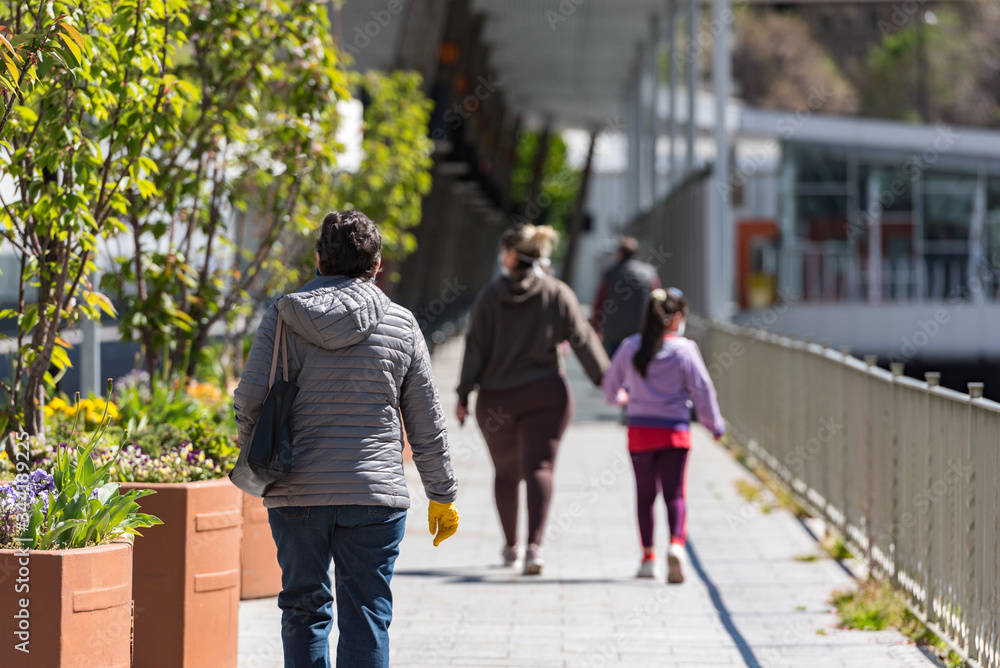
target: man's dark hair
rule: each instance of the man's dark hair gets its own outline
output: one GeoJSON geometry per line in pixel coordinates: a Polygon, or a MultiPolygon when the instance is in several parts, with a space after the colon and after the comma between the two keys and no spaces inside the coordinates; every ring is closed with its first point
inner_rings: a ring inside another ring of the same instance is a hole
{"type": "Polygon", "coordinates": [[[638,242],[635,238],[626,236],[621,238],[618,245],[617,251],[622,261],[632,258],[638,250],[638,242]]]}
{"type": "Polygon", "coordinates": [[[331,212],[324,218],[316,248],[319,255],[319,270],[322,275],[344,275],[350,277],[373,278],[380,260],[382,243],[381,234],[376,225],[362,212],[355,210],[331,212]]]}

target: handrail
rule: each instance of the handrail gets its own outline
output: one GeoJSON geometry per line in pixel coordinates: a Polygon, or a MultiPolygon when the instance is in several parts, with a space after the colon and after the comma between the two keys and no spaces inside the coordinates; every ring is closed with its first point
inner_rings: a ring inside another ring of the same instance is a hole
{"type": "Polygon", "coordinates": [[[874,358],[862,360],[827,346],[726,323],[709,322],[703,349],[732,436],[837,528],[868,563],[907,595],[910,605],[976,666],[1000,668],[1000,427],[1000,404],[982,397],[982,384],[970,384],[971,396],[938,385],[939,374],[928,374],[924,381],[905,377],[899,364],[888,371],[877,366],[874,358]]]}

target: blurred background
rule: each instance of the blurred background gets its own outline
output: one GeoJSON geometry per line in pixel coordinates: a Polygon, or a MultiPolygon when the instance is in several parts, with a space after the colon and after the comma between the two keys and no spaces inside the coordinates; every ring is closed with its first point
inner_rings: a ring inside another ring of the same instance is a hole
{"type": "MultiPolygon", "coordinates": [[[[115,307],[100,325],[85,319],[68,321],[66,359],[57,381],[60,391],[103,392],[103,379],[139,366],[211,364],[221,377],[237,374],[257,317],[274,297],[305,282],[312,272],[312,239],[323,212],[349,207],[362,209],[383,227],[388,268],[379,279],[388,294],[415,312],[432,346],[456,335],[479,288],[496,274],[497,241],[504,228],[519,221],[553,225],[564,234],[552,270],[573,286],[583,303],[590,302],[621,234],[633,235],[665,284],[683,288],[700,317],[723,319],[877,356],[880,366],[902,361],[909,376],[939,369],[942,384],[963,390],[969,380],[986,381],[986,396],[1000,398],[1000,33],[1000,7],[992,0],[820,0],[732,2],[728,0],[349,0],[323,3],[291,2],[285,12],[258,16],[260,33],[246,39],[192,28],[169,62],[179,80],[192,82],[191,101],[209,109],[206,142],[151,141],[153,162],[179,156],[186,169],[150,183],[160,194],[133,191],[139,214],[99,234],[86,284],[115,307]],[[205,105],[206,90],[229,91],[234,103],[205,105]],[[238,66],[253,62],[249,79],[238,66]]],[[[0,300],[11,309],[38,296],[16,246],[0,245],[0,300]]],[[[198,137],[199,119],[188,110],[174,129],[179,137],[198,137]]],[[[191,2],[191,12],[208,11],[211,3],[191,2]]],[[[18,348],[12,341],[3,351],[13,360],[18,348]]]]}

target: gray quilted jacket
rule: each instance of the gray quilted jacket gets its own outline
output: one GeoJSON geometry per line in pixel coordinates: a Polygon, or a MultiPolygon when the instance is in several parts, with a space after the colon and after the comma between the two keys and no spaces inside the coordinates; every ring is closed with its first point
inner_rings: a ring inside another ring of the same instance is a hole
{"type": "Polygon", "coordinates": [[[322,276],[311,281],[299,291],[282,297],[269,308],[259,326],[234,398],[240,444],[246,442],[266,396],[278,313],[286,324],[290,380],[300,386],[290,420],[294,459],[291,473],[269,490],[263,502],[267,507],[326,505],[380,505],[408,509],[410,502],[404,479],[402,460],[402,418],[427,498],[443,503],[454,502],[458,488],[451,464],[443,414],[425,342],[412,313],[391,301],[373,282],[341,276],[322,276]]]}

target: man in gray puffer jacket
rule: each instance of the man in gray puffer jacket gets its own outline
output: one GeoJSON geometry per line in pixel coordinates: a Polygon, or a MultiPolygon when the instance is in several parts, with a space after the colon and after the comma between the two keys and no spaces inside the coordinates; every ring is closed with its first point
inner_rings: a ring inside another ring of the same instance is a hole
{"type": "Polygon", "coordinates": [[[289,420],[294,459],[291,473],[268,490],[264,499],[282,570],[282,591],[277,601],[282,610],[282,636],[286,668],[329,666],[329,643],[333,602],[329,569],[334,561],[339,637],[337,667],[388,667],[388,628],[391,618],[390,582],[410,502],[402,471],[403,422],[430,506],[429,517],[435,545],[456,532],[459,518],[454,506],[458,486],[452,468],[443,415],[425,342],[412,313],[390,301],[372,281],[380,266],[381,236],[375,224],[359,211],[333,212],[324,219],[317,247],[317,278],[271,305],[259,326],[234,398],[240,443],[246,442],[267,394],[277,318],[285,322],[289,379],[300,387],[289,420]]]}

